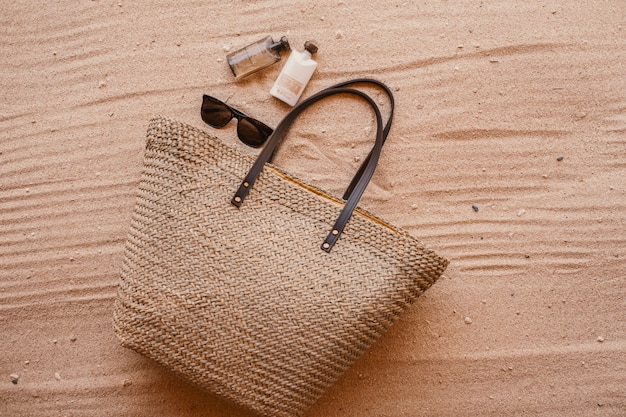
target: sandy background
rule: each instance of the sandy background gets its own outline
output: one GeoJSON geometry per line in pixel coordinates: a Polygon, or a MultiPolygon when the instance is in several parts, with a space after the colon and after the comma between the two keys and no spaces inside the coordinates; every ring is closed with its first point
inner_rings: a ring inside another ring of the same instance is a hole
{"type": "MultiPolygon", "coordinates": [[[[282,62],[242,82],[235,82],[225,63],[225,54],[262,37],[287,35],[297,50],[310,38],[319,41],[318,68],[304,96],[337,82],[364,76],[379,78],[393,88],[397,102],[396,118],[378,169],[361,206],[402,227],[452,261],[444,276],[305,416],[626,416],[626,3],[622,1],[396,1],[100,1],[18,2],[1,0],[0,21],[0,416],[244,416],[248,414],[183,382],[137,354],[119,347],[112,330],[112,309],[124,243],[140,173],[146,127],[151,116],[161,114],[205,129],[247,152],[256,153],[238,142],[234,123],[219,131],[204,125],[198,115],[202,93],[214,95],[274,127],[290,108],[268,95],[282,62]]],[[[295,125],[276,160],[277,164],[339,195],[371,144],[373,119],[361,102],[342,98],[322,103],[295,125]]],[[[382,95],[376,95],[384,110],[389,109],[382,95]]]]}

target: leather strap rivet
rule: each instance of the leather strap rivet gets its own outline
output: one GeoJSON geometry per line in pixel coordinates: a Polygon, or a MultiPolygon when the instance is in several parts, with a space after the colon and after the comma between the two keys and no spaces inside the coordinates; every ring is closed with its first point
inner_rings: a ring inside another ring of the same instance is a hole
{"type": "Polygon", "coordinates": [[[244,182],[243,185],[243,187],[248,188],[249,187],[249,183],[248,182],[244,182]]]}
{"type": "Polygon", "coordinates": [[[234,199],[235,202],[240,203],[242,201],[241,198],[242,197],[236,196],[234,199]]]}
{"type": "Polygon", "coordinates": [[[326,242],[323,244],[323,248],[326,249],[328,249],[330,246],[330,244],[326,242]]]}
{"type": "Polygon", "coordinates": [[[333,230],[332,231],[332,235],[337,236],[339,233],[339,231],[335,229],[333,230]]]}

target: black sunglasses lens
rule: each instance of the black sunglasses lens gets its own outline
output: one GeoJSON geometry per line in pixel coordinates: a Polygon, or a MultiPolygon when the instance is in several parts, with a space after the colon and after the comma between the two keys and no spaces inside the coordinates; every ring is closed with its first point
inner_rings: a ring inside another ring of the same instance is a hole
{"type": "Polygon", "coordinates": [[[213,127],[220,128],[226,125],[233,117],[233,113],[227,105],[214,98],[205,95],[203,98],[203,102],[201,110],[201,116],[203,121],[213,127]]]}
{"type": "Polygon", "coordinates": [[[264,144],[273,131],[272,129],[262,123],[247,117],[240,117],[238,123],[238,128],[237,130],[239,139],[248,146],[254,147],[258,147],[264,144]]]}

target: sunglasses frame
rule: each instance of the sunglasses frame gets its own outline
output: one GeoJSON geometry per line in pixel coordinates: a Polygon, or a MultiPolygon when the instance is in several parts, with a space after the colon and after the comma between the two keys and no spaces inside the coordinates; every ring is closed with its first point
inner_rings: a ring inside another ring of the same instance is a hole
{"type": "Polygon", "coordinates": [[[220,129],[226,126],[233,118],[237,118],[237,134],[240,141],[248,146],[256,148],[262,146],[273,133],[273,129],[261,122],[247,115],[239,110],[216,98],[205,94],[203,97],[203,102],[201,110],[201,116],[203,121],[210,126],[220,129]],[[205,104],[207,100],[218,105],[223,106],[224,110],[228,110],[231,116],[222,124],[216,124],[209,121],[204,112],[205,104]],[[256,129],[260,136],[261,141],[252,140],[243,134],[242,129],[242,120],[252,125],[256,129]]]}

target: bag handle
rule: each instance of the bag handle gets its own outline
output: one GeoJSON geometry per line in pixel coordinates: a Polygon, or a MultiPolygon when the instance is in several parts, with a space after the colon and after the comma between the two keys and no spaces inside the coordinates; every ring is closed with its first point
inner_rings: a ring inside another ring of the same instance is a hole
{"type": "Polygon", "coordinates": [[[297,116],[309,106],[326,97],[337,94],[352,94],[362,98],[373,108],[376,118],[377,127],[375,144],[367,158],[362,173],[355,176],[356,182],[332,229],[328,234],[321,246],[322,251],[330,252],[345,227],[373,174],[379,159],[384,141],[384,130],[382,124],[382,118],[379,108],[369,95],[359,90],[343,87],[331,87],[317,93],[303,101],[289,112],[276,128],[237,191],[231,202],[235,207],[240,207],[257,179],[265,164],[272,157],[277,145],[297,116]]]}
{"type": "MultiPolygon", "coordinates": [[[[375,85],[384,90],[388,97],[390,105],[390,114],[383,130],[383,144],[385,143],[390,130],[395,108],[395,102],[393,94],[387,85],[375,79],[367,78],[359,78],[336,84],[327,88],[330,89],[343,87],[355,84],[370,84],[375,85]]],[[[358,180],[362,175],[371,156],[371,151],[364,160],[343,195],[342,199],[347,200],[355,187],[358,180]]],[[[275,148],[268,162],[272,162],[273,157],[277,149],[275,148]]]]}
{"type": "MultiPolygon", "coordinates": [[[[395,106],[394,96],[388,86],[378,80],[366,78],[359,79],[356,79],[334,85],[329,88],[338,88],[354,84],[371,84],[376,85],[383,89],[387,95],[390,103],[390,114],[383,130],[383,146],[386,141],[390,130],[393,118],[395,106]]],[[[371,157],[372,151],[370,152],[362,164],[343,195],[343,199],[347,200],[354,189],[360,177],[362,176],[371,157]]]]}

